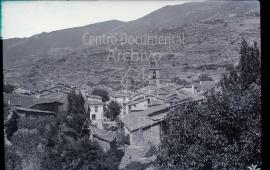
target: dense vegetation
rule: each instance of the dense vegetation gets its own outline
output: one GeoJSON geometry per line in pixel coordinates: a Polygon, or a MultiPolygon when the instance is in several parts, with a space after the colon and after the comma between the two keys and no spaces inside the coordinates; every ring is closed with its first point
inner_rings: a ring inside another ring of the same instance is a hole
{"type": "Polygon", "coordinates": [[[16,89],[16,86],[15,85],[5,84],[4,85],[3,90],[6,94],[10,94],[11,93],[16,89]]]}
{"type": "Polygon", "coordinates": [[[261,166],[261,84],[260,61],[260,55],[256,43],[249,45],[244,39],[241,45],[240,60],[239,65],[231,70],[229,74],[223,78],[219,85],[220,90],[216,91],[211,91],[207,96],[207,101],[200,105],[193,103],[186,105],[184,109],[180,109],[173,111],[167,116],[161,146],[159,146],[156,164],[163,169],[247,169],[248,166],[254,165],[261,166]]]}
{"type": "Polygon", "coordinates": [[[6,168],[7,170],[22,169],[39,169],[43,170],[54,169],[62,170],[67,169],[84,169],[95,170],[99,169],[104,170],[117,170],[120,162],[123,155],[123,151],[114,150],[110,150],[106,152],[103,151],[97,142],[89,140],[89,136],[87,127],[83,127],[84,122],[87,118],[83,108],[84,102],[82,97],[73,90],[68,96],[68,111],[59,113],[57,114],[57,118],[51,117],[26,118],[22,117],[19,119],[18,128],[19,128],[11,137],[12,146],[5,146],[5,159],[7,164],[6,168]]]}
{"type": "MultiPolygon", "coordinates": [[[[63,121],[52,125],[53,126],[50,130],[48,135],[48,139],[50,139],[50,143],[47,144],[45,148],[46,150],[46,155],[43,161],[44,169],[55,169],[56,165],[58,168],[56,169],[85,169],[94,170],[98,169],[109,170],[117,170],[122,156],[123,154],[116,150],[111,150],[104,152],[96,142],[89,140],[89,135],[87,130],[83,126],[84,122],[87,118],[83,112],[79,112],[78,110],[82,110],[84,103],[79,102],[80,105],[73,105],[74,110],[70,110],[69,114],[63,119],[59,119],[63,121]],[[76,108],[81,106],[82,108],[76,108]],[[78,111],[74,112],[71,111],[78,111]]],[[[82,101],[82,97],[74,92],[69,95],[69,106],[79,101],[82,101]],[[70,96],[74,96],[74,98],[70,97],[70,96]]]]}

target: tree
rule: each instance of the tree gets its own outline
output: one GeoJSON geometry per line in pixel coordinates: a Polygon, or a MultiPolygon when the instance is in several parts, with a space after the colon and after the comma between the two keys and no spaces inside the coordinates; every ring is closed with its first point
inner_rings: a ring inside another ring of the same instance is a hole
{"type": "Polygon", "coordinates": [[[76,94],[75,90],[72,90],[68,95],[67,97],[68,101],[68,113],[79,114],[83,114],[85,113],[84,106],[85,101],[84,100],[82,96],[78,94],[76,94]]]}
{"type": "Polygon", "coordinates": [[[7,147],[5,144],[5,155],[4,153],[5,159],[5,170],[21,170],[22,168],[22,158],[16,154],[16,149],[13,147],[7,147]]]}
{"type": "Polygon", "coordinates": [[[245,88],[246,88],[251,84],[257,79],[258,79],[258,75],[260,78],[260,72],[261,68],[260,63],[260,55],[259,50],[257,46],[257,42],[254,42],[253,45],[249,46],[247,42],[243,39],[241,43],[240,60],[239,65],[240,77],[242,82],[242,86],[245,88]]]}
{"type": "Polygon", "coordinates": [[[171,112],[165,120],[165,124],[163,124],[164,133],[162,134],[161,143],[160,147],[158,149],[157,160],[156,164],[163,169],[170,169],[174,170],[181,169],[195,169],[206,168],[207,163],[210,158],[211,160],[211,146],[217,146],[213,149],[218,149],[217,143],[215,137],[215,132],[211,130],[211,125],[207,122],[204,113],[204,109],[198,105],[194,103],[190,103],[185,106],[176,110],[171,112]]]}
{"type": "MultiPolygon", "coordinates": [[[[41,164],[43,169],[80,169],[85,169],[94,170],[98,169],[107,170],[117,170],[120,162],[123,155],[116,150],[111,150],[105,153],[95,141],[90,141],[87,129],[86,131],[82,130],[82,127],[85,120],[85,115],[79,112],[76,114],[72,114],[74,110],[80,109],[73,106],[70,114],[64,117],[57,117],[57,120],[49,125],[45,134],[47,135],[46,139],[48,139],[47,143],[45,146],[45,152],[44,157],[41,164]]],[[[74,100],[81,100],[81,98],[71,93],[70,102],[72,105],[75,103],[81,103],[74,100]]]]}
{"type": "Polygon", "coordinates": [[[183,108],[178,108],[170,113],[166,118],[164,132],[161,139],[161,144],[158,150],[156,165],[165,169],[245,169],[252,164],[259,166],[261,165],[261,97],[260,71],[260,64],[255,62],[255,68],[246,65],[250,63],[246,59],[247,55],[251,54],[258,57],[258,49],[255,48],[256,45],[250,47],[243,41],[241,49],[241,59],[239,67],[233,68],[228,75],[224,76],[219,84],[221,91],[212,90],[206,97],[207,101],[201,105],[192,103],[187,105],[183,108]],[[250,77],[242,77],[245,75],[250,77]]]}
{"type": "Polygon", "coordinates": [[[69,142],[69,139],[63,133],[60,141],[59,139],[55,146],[51,147],[47,147],[46,152],[45,158],[43,159],[42,166],[44,170],[47,169],[84,169],[95,170],[99,169],[106,170],[117,170],[123,154],[116,150],[110,150],[105,153],[103,151],[100,147],[96,141],[90,141],[88,136],[85,136],[76,140],[69,142]]]}
{"type": "Polygon", "coordinates": [[[10,140],[10,139],[13,135],[18,129],[18,121],[19,117],[16,113],[12,112],[10,115],[10,118],[7,120],[5,132],[6,132],[7,139],[10,140]]]}
{"type": "Polygon", "coordinates": [[[5,84],[3,90],[4,88],[4,92],[7,94],[10,94],[11,93],[15,90],[16,86],[8,84],[5,84]]]}
{"type": "Polygon", "coordinates": [[[103,89],[95,89],[92,91],[92,95],[96,95],[102,97],[102,101],[104,102],[109,101],[109,96],[107,91],[103,89]]]}
{"type": "Polygon", "coordinates": [[[108,109],[106,113],[105,114],[106,117],[112,120],[115,120],[117,116],[118,116],[121,111],[121,106],[115,101],[111,101],[108,106],[108,109]]]}

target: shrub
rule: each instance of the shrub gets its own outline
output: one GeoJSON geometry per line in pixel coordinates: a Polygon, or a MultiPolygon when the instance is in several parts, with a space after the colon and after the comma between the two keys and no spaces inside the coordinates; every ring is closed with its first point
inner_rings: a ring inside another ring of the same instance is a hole
{"type": "Polygon", "coordinates": [[[6,126],[5,132],[6,132],[7,139],[10,140],[10,139],[13,135],[18,129],[18,120],[19,118],[17,114],[16,113],[12,113],[11,118],[7,121],[6,126]]]}

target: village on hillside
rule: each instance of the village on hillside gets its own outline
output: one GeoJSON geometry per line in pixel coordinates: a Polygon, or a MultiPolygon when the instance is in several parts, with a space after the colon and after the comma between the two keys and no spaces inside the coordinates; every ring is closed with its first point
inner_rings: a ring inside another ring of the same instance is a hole
{"type": "MultiPolygon", "coordinates": [[[[5,107],[8,108],[8,115],[6,121],[8,121],[12,114],[16,114],[20,117],[31,119],[39,117],[56,117],[59,112],[67,111],[68,105],[67,95],[73,91],[82,97],[84,101],[85,121],[81,128],[87,129],[90,136],[89,140],[96,140],[105,152],[113,147],[117,147],[125,151],[119,167],[123,168],[131,162],[143,160],[151,162],[151,158],[143,158],[144,154],[153,146],[158,146],[160,142],[164,119],[170,110],[181,107],[190,102],[202,103],[205,99],[204,94],[215,87],[215,81],[201,81],[188,86],[178,85],[175,83],[163,83],[160,74],[161,69],[158,65],[158,62],[152,61],[149,65],[148,85],[144,87],[134,90],[124,88],[118,91],[109,90],[108,94],[109,100],[104,102],[101,96],[92,94],[91,89],[80,89],[59,83],[49,88],[34,92],[30,89],[25,89],[21,87],[16,88],[11,94],[4,94],[5,107]],[[122,127],[119,127],[115,120],[111,120],[105,116],[106,109],[111,101],[115,101],[120,107],[117,119],[122,123],[122,127]],[[117,134],[121,128],[127,138],[126,144],[119,146],[115,145],[117,134]],[[140,156],[132,153],[137,151],[140,156]]],[[[6,137],[6,143],[10,143],[6,137]]]]}
{"type": "Polygon", "coordinates": [[[261,71],[261,36],[260,3],[256,1],[206,1],[188,0],[182,1],[98,2],[29,2],[20,3],[10,2],[3,3],[5,16],[3,42],[3,125],[4,152],[5,170],[194,170],[246,169],[253,170],[263,170],[262,144],[261,71]]]}

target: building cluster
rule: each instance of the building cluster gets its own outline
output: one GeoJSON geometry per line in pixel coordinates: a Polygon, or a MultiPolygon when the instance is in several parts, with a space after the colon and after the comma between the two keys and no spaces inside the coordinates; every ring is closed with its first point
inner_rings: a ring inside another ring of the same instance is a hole
{"type": "MultiPolygon", "coordinates": [[[[149,143],[156,145],[160,143],[160,136],[162,132],[162,124],[169,111],[176,107],[180,107],[190,102],[203,102],[205,98],[201,95],[203,91],[198,91],[198,85],[188,87],[171,83],[165,83],[161,82],[160,73],[160,69],[156,62],[152,62],[149,69],[150,75],[148,86],[133,91],[129,90],[122,90],[115,92],[110,92],[110,101],[113,100],[120,104],[121,108],[119,119],[123,124],[125,133],[129,138],[131,146],[139,146],[143,143],[149,143]]],[[[85,108],[92,123],[96,127],[103,130],[108,121],[104,116],[104,104],[100,97],[81,92],[85,100],[85,108]]]]}
{"type": "MultiPolygon", "coordinates": [[[[186,104],[192,102],[204,102],[205,98],[203,95],[209,88],[213,88],[214,86],[213,82],[201,82],[188,86],[178,85],[174,83],[163,83],[160,74],[160,69],[157,62],[151,62],[149,69],[149,74],[148,85],[133,91],[125,89],[114,92],[109,92],[110,99],[107,103],[102,101],[102,97],[95,95],[85,89],[78,89],[74,91],[83,97],[84,101],[84,108],[86,115],[86,119],[82,129],[85,128],[89,129],[90,139],[98,142],[105,151],[116,147],[117,131],[113,131],[118,127],[116,122],[109,119],[105,116],[106,107],[110,101],[116,101],[121,106],[121,110],[118,116],[118,120],[122,123],[125,136],[128,138],[129,148],[138,148],[151,145],[157,146],[161,140],[161,135],[164,129],[164,121],[167,115],[175,108],[183,107],[186,104]]],[[[4,99],[5,103],[12,107],[12,111],[23,116],[56,116],[58,112],[66,111],[68,105],[67,96],[74,88],[65,85],[60,83],[49,88],[34,93],[23,89],[17,89],[14,94],[5,94],[4,99]]]]}

